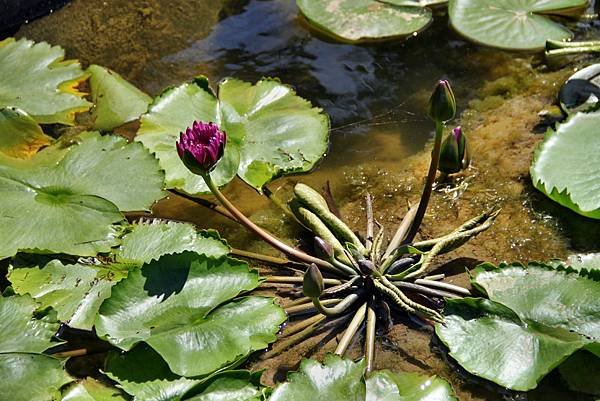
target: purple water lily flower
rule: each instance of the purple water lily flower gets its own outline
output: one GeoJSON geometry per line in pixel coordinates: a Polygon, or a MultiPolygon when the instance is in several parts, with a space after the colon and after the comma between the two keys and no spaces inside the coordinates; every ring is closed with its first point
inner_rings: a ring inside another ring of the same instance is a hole
{"type": "Polygon", "coordinates": [[[202,175],[209,173],[212,170],[223,155],[226,142],[226,133],[219,128],[219,126],[211,122],[207,123],[203,122],[194,121],[191,127],[188,127],[185,132],[181,132],[179,141],[176,142],[177,151],[180,158],[186,167],[195,174],[202,175]]]}

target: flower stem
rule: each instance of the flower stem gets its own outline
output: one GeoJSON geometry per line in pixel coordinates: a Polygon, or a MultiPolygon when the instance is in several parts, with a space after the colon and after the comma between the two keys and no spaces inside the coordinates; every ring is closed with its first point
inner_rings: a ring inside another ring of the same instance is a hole
{"type": "Polygon", "coordinates": [[[366,212],[367,224],[366,233],[365,246],[369,252],[371,252],[373,243],[374,235],[374,220],[373,216],[372,197],[368,192],[366,195],[366,212]]]}
{"type": "Polygon", "coordinates": [[[226,209],[224,207],[205,199],[189,195],[183,192],[175,190],[169,190],[170,193],[177,196],[182,197],[197,204],[212,210],[233,221],[238,222],[236,218],[226,209]]]}
{"type": "Polygon", "coordinates": [[[344,355],[351,341],[356,333],[363,322],[365,317],[367,305],[365,302],[356,312],[352,320],[348,326],[341,339],[334,353],[342,357],[344,355]]]}
{"type": "Polygon", "coordinates": [[[289,256],[306,263],[313,263],[319,267],[338,273],[340,272],[332,265],[328,262],[314,257],[307,254],[286,244],[255,224],[236,208],[220,191],[218,187],[213,181],[208,173],[202,176],[208,187],[218,200],[235,218],[238,221],[245,226],[251,231],[260,237],[265,242],[289,256]]]}
{"type": "Polygon", "coordinates": [[[437,169],[439,163],[441,144],[443,133],[444,124],[440,121],[436,121],[436,130],[433,150],[431,154],[431,161],[426,181],[413,222],[410,229],[403,242],[404,243],[411,243],[416,235],[419,229],[425,214],[430,198],[436,175],[437,169]]]}

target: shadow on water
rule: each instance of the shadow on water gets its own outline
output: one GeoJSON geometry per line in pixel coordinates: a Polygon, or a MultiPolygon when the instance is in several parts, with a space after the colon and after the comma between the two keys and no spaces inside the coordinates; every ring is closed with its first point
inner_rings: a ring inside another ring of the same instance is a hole
{"type": "MultiPolygon", "coordinates": [[[[335,43],[310,31],[299,16],[293,0],[131,0],[75,0],[54,14],[23,27],[17,35],[64,46],[68,56],[110,67],[152,95],[202,73],[214,81],[231,76],[254,82],[263,77],[277,77],[332,116],[330,153],[316,170],[300,179],[317,188],[329,181],[343,215],[354,229],[364,229],[364,195],[368,190],[375,198],[375,219],[392,231],[406,210],[407,201],[416,201],[429,160],[428,153],[433,126],[423,115],[432,84],[442,76],[451,80],[460,106],[460,122],[470,139],[474,164],[466,175],[466,192],[435,192],[420,235],[426,239],[440,235],[495,204],[503,209],[492,229],[438,261],[447,268],[449,282],[466,285],[465,267],[471,268],[480,261],[520,261],[562,258],[575,251],[600,251],[598,223],[567,212],[538,193],[531,185],[528,172],[531,155],[541,136],[532,132],[539,123],[538,112],[552,104],[560,86],[576,66],[598,60],[597,56],[583,57],[566,67],[548,68],[531,54],[501,52],[468,44],[449,28],[447,18],[440,14],[428,30],[407,41],[359,46],[335,43]]],[[[516,396],[462,374],[444,361],[430,345],[432,333],[395,324],[385,336],[390,341],[377,344],[375,367],[440,375],[453,383],[461,401],[501,400],[516,396]]],[[[273,253],[270,249],[226,219],[214,215],[179,197],[161,202],[155,209],[156,216],[192,221],[202,227],[217,228],[235,247],[273,253]]],[[[292,242],[303,231],[254,191],[236,179],[226,190],[227,195],[258,223],[292,242]]],[[[303,355],[321,356],[335,347],[336,337],[323,334],[270,360],[253,359],[249,367],[266,370],[265,379],[281,378],[284,371],[295,367],[303,355]]],[[[556,376],[550,375],[534,393],[520,394],[513,400],[585,400],[565,390],[556,376]]],[[[269,185],[272,191],[285,199],[299,177],[285,177],[269,185]]],[[[577,23],[578,37],[588,39],[598,35],[598,25],[577,23]]],[[[147,291],[158,291],[149,276],[147,291]]],[[[353,347],[350,356],[359,357],[358,347],[353,347]]],[[[181,290],[175,285],[170,292],[181,290]]]]}

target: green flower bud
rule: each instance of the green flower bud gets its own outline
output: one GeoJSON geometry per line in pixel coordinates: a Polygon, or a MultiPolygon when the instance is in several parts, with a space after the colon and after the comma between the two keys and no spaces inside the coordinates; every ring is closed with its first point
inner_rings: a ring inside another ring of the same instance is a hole
{"type": "Polygon", "coordinates": [[[456,103],[455,98],[449,83],[447,80],[439,80],[429,100],[427,112],[428,116],[433,120],[439,122],[444,122],[453,119],[456,113],[456,103]]]}
{"type": "Polygon", "coordinates": [[[305,296],[311,298],[319,298],[324,290],[324,284],[322,275],[320,271],[315,264],[311,264],[308,268],[304,275],[303,282],[303,291],[305,296]]]}
{"type": "Polygon", "coordinates": [[[447,136],[442,144],[439,163],[438,170],[444,173],[449,174],[457,173],[469,167],[470,161],[470,154],[466,136],[462,132],[461,126],[452,129],[454,130],[447,136]]]}

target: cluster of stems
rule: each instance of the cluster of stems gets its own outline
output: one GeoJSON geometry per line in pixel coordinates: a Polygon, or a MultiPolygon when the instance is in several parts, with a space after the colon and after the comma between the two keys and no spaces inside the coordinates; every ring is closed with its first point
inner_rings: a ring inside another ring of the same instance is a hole
{"type": "Polygon", "coordinates": [[[287,244],[250,220],[225,197],[213,181],[209,172],[200,173],[208,187],[221,204],[210,207],[243,225],[267,243],[284,254],[289,259],[264,256],[244,251],[233,251],[238,255],[257,259],[280,266],[294,264],[299,275],[266,277],[265,285],[303,287],[294,294],[297,298],[282,305],[290,317],[301,317],[301,320],[287,326],[281,333],[281,339],[268,354],[272,356],[311,337],[316,332],[344,324],[345,328],[334,353],[344,355],[360,330],[364,327],[365,351],[368,372],[373,368],[375,341],[378,318],[391,320],[390,311],[401,311],[418,316],[425,322],[443,323],[444,318],[433,301],[470,295],[470,290],[440,281],[444,275],[432,275],[434,257],[455,249],[491,226],[498,212],[491,210],[466,222],[453,231],[439,238],[418,242],[414,240],[425,214],[436,176],[445,121],[452,119],[455,113],[455,100],[447,81],[439,81],[430,101],[428,115],[435,123],[435,136],[430,165],[425,185],[419,203],[407,212],[392,238],[385,247],[385,229],[374,221],[371,195],[366,195],[367,230],[362,238],[349,228],[337,211],[319,192],[301,183],[294,187],[294,198],[287,206],[277,202],[315,237],[314,256],[287,244]]]}

